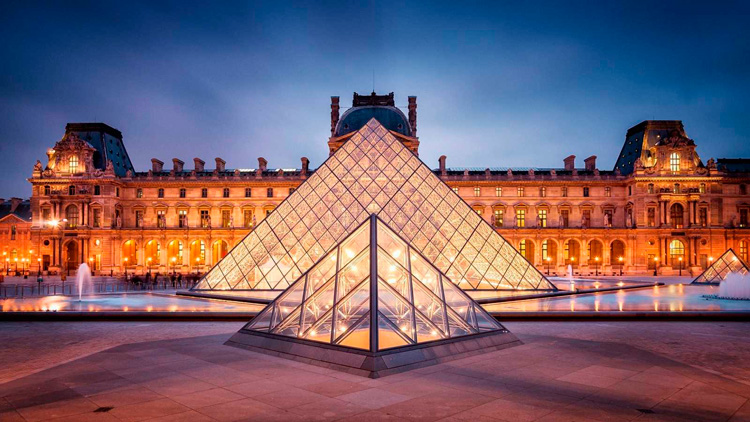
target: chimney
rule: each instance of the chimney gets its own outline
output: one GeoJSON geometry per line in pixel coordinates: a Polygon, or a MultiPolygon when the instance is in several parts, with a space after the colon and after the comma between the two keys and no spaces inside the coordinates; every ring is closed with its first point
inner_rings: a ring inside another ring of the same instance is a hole
{"type": "Polygon", "coordinates": [[[408,118],[410,127],[412,132],[412,136],[417,137],[417,96],[408,96],[408,118]]]}
{"type": "Polygon", "coordinates": [[[596,169],[596,156],[590,156],[584,160],[585,166],[585,170],[588,171],[592,171],[596,169]]]}
{"type": "Polygon", "coordinates": [[[446,166],[446,162],[447,156],[443,155],[439,157],[439,166],[440,174],[441,176],[445,176],[447,175],[446,166]]]}
{"type": "Polygon", "coordinates": [[[301,174],[303,177],[307,175],[309,168],[309,159],[306,157],[302,157],[301,160],[302,166],[301,170],[301,174]]]}
{"type": "Polygon", "coordinates": [[[258,160],[258,167],[261,172],[263,172],[267,170],[267,161],[265,158],[261,157],[259,157],[258,160]]]}
{"type": "Polygon", "coordinates": [[[570,171],[574,170],[575,166],[575,160],[576,156],[574,155],[570,155],[563,160],[564,162],[564,169],[568,171],[570,171]]]}
{"type": "Polygon", "coordinates": [[[196,157],[195,159],[194,157],[194,168],[196,172],[203,172],[205,169],[205,161],[201,159],[196,157]]]}
{"type": "Polygon", "coordinates": [[[152,158],[151,160],[152,164],[152,170],[155,174],[156,173],[162,172],[164,163],[160,160],[156,158],[152,158]]]}
{"type": "Polygon", "coordinates": [[[183,161],[177,158],[173,158],[173,169],[175,173],[183,171],[184,163],[183,161]]]}
{"type": "Polygon", "coordinates": [[[337,96],[331,96],[331,135],[334,136],[335,128],[339,120],[339,108],[340,110],[339,102],[340,98],[337,96]]]}
{"type": "Polygon", "coordinates": [[[216,170],[221,172],[225,170],[225,167],[226,161],[221,158],[217,157],[215,159],[216,166],[216,170]]]}
{"type": "Polygon", "coordinates": [[[14,213],[19,205],[24,201],[21,198],[13,197],[10,199],[11,204],[10,213],[14,213]]]}

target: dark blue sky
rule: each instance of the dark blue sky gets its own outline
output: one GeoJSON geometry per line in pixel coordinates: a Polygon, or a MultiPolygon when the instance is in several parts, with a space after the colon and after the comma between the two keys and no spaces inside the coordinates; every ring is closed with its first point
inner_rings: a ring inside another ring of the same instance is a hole
{"type": "Polygon", "coordinates": [[[228,167],[256,167],[259,155],[269,160],[269,167],[297,167],[303,154],[317,167],[326,157],[331,95],[340,95],[344,106],[351,106],[351,92],[370,93],[374,81],[377,92],[395,91],[398,106],[406,106],[406,95],[417,95],[421,159],[436,168],[439,155],[447,154],[449,166],[560,166],[565,155],[599,156],[599,167],[611,170],[628,128],[645,119],[682,119],[704,160],[710,157],[750,157],[750,8],[747,2],[519,2],[314,2],[295,4],[283,1],[260,3],[202,2],[52,2],[46,5],[19,1],[3,3],[0,31],[0,197],[30,196],[29,176],[36,158],[46,163],[44,152],[62,137],[66,122],[102,121],[121,130],[136,170],[148,170],[152,156],[167,162],[177,156],[192,167],[192,157],[200,157],[213,167],[213,157],[225,157],[228,167]]]}

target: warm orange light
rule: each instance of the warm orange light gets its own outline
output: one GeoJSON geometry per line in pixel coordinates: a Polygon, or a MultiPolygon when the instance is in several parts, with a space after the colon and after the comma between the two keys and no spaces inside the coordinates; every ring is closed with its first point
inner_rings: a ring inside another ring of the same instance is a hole
{"type": "Polygon", "coordinates": [[[623,261],[623,257],[619,257],[618,259],[621,263],[623,261]]]}
{"type": "Polygon", "coordinates": [[[597,261],[599,261],[599,257],[595,257],[595,261],[599,262],[597,261]]]}

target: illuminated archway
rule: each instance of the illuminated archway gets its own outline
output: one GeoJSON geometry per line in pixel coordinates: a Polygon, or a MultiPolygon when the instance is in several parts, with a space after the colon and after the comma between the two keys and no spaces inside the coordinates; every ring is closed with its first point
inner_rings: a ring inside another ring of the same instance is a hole
{"type": "Polygon", "coordinates": [[[553,240],[547,240],[542,241],[542,256],[543,264],[548,265],[556,265],[557,261],[557,243],[553,240]]]}
{"type": "Polygon", "coordinates": [[[212,263],[215,264],[219,262],[227,254],[228,250],[228,245],[226,241],[220,240],[213,243],[212,248],[212,263]]]}
{"type": "Polygon", "coordinates": [[[135,240],[128,240],[123,243],[122,248],[122,265],[126,267],[134,266],[138,264],[137,259],[137,246],[135,240]]]}
{"type": "Polygon", "coordinates": [[[151,240],[146,243],[144,253],[145,251],[145,256],[146,264],[150,267],[154,266],[158,266],[160,263],[161,248],[159,242],[155,240],[151,240]]]}
{"type": "Polygon", "coordinates": [[[169,269],[173,270],[181,266],[183,262],[183,245],[181,241],[177,240],[174,240],[168,243],[167,249],[167,253],[168,265],[169,269]]]}
{"type": "Polygon", "coordinates": [[[533,241],[528,239],[522,239],[519,244],[519,251],[524,258],[525,258],[533,265],[535,264],[534,259],[534,246],[535,246],[533,241]]]}
{"type": "Polygon", "coordinates": [[[579,264],[580,260],[580,245],[578,241],[571,239],[566,241],[564,245],[565,247],[564,251],[564,255],[565,265],[571,265],[575,266],[579,264]]]}
{"type": "Polygon", "coordinates": [[[591,240],[588,244],[588,250],[587,259],[589,265],[593,265],[598,262],[599,264],[603,263],[603,246],[601,241],[597,240],[591,240]]]}
{"type": "Polygon", "coordinates": [[[610,263],[614,265],[615,264],[624,264],[625,256],[625,243],[620,240],[614,240],[610,245],[610,263]]]}
{"type": "Polygon", "coordinates": [[[206,252],[205,247],[205,243],[201,240],[194,240],[190,245],[190,265],[199,267],[205,265],[206,252]]]}
{"type": "Polygon", "coordinates": [[[669,246],[669,250],[671,265],[675,267],[680,265],[680,260],[684,260],[685,253],[684,244],[682,241],[675,239],[670,242],[669,246]]]}

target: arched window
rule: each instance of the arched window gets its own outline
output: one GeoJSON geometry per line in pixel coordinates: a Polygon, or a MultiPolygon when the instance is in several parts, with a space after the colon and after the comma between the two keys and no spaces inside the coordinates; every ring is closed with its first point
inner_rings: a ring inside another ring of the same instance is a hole
{"type": "Polygon", "coordinates": [[[69,172],[72,173],[77,173],[79,164],[78,156],[71,156],[69,159],[69,172]]]}
{"type": "Polygon", "coordinates": [[[228,245],[226,241],[221,240],[213,243],[212,249],[212,263],[216,263],[223,258],[227,254],[228,250],[228,245]]]}
{"type": "Polygon", "coordinates": [[[126,267],[135,266],[138,264],[137,259],[137,248],[135,240],[129,240],[123,243],[122,252],[122,264],[126,267]]]}
{"type": "Polygon", "coordinates": [[[534,259],[534,244],[532,240],[523,239],[519,244],[519,251],[524,258],[525,258],[533,265],[535,264],[534,259]]]}
{"type": "Polygon", "coordinates": [[[557,243],[552,240],[544,240],[542,243],[542,259],[544,264],[555,265],[557,258],[557,243]]]}
{"type": "Polygon", "coordinates": [[[147,242],[145,246],[145,253],[146,265],[150,267],[154,266],[158,266],[160,263],[160,256],[161,252],[160,248],[160,244],[157,240],[152,240],[147,242]]]}
{"type": "Polygon", "coordinates": [[[684,255],[685,251],[684,248],[684,244],[679,240],[674,239],[670,242],[669,246],[669,250],[671,261],[671,266],[678,266],[681,259],[684,259],[684,255]]]}
{"type": "Polygon", "coordinates": [[[673,228],[684,228],[684,210],[681,204],[673,204],[670,210],[670,217],[673,228]]]}
{"type": "Polygon", "coordinates": [[[611,264],[616,264],[620,265],[624,263],[625,255],[625,243],[620,240],[614,240],[610,246],[610,260],[611,264]]]}
{"type": "Polygon", "coordinates": [[[580,252],[580,244],[575,240],[570,239],[564,243],[564,259],[566,265],[570,265],[577,266],[580,260],[579,258],[580,252]]]}
{"type": "Polygon", "coordinates": [[[679,172],[680,170],[680,156],[678,153],[674,152],[670,154],[670,170],[673,172],[679,172]]]}
{"type": "Polygon", "coordinates": [[[66,209],[65,213],[67,221],[67,228],[76,228],[78,224],[79,215],[78,208],[74,205],[69,205],[66,209]]]}
{"type": "Polygon", "coordinates": [[[170,271],[174,271],[182,266],[183,260],[183,245],[181,241],[177,240],[173,240],[168,244],[167,251],[168,263],[168,267],[170,271]]]}
{"type": "Polygon", "coordinates": [[[191,266],[200,266],[205,265],[205,256],[206,258],[205,243],[201,240],[195,240],[190,245],[190,252],[191,266]]]}
{"type": "Polygon", "coordinates": [[[601,264],[603,261],[603,246],[601,242],[597,240],[593,240],[588,243],[588,264],[593,265],[597,262],[601,264]]]}

